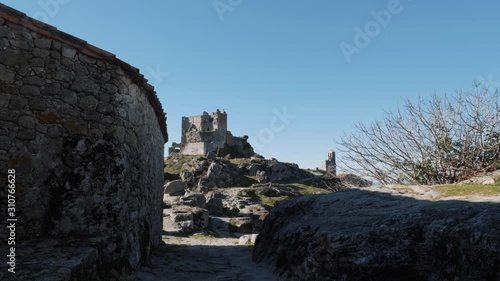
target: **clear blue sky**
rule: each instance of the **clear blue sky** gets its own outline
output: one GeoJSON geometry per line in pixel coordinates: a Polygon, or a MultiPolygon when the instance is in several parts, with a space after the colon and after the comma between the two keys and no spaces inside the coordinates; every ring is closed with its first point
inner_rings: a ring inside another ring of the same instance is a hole
{"type": "Polygon", "coordinates": [[[258,143],[260,153],[267,157],[297,163],[302,167],[316,167],[325,159],[328,149],[338,149],[335,142],[343,133],[352,131],[354,122],[368,122],[381,117],[383,109],[395,109],[402,99],[471,88],[474,79],[482,77],[496,86],[500,85],[500,1],[444,1],[392,0],[349,1],[247,0],[195,1],[177,0],[136,1],[54,0],[30,1],[10,0],[1,2],[27,14],[44,20],[60,29],[116,54],[120,58],[141,69],[155,86],[168,118],[169,143],[180,140],[181,117],[224,109],[228,112],[228,127],[236,135],[250,135],[250,143],[258,143]],[[274,109],[282,111],[284,107],[295,117],[284,125],[275,116],[274,109]],[[356,28],[371,30],[370,42],[355,42],[356,28]],[[347,60],[340,46],[342,42],[359,49],[347,60]],[[373,12],[383,11],[381,23],[374,24],[373,12]]]}

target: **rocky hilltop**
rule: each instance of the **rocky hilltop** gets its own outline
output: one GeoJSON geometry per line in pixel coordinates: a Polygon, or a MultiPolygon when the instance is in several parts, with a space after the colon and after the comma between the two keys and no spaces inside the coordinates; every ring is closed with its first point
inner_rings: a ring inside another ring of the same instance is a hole
{"type": "Polygon", "coordinates": [[[351,174],[340,175],[336,177],[327,175],[323,172],[301,169],[297,164],[281,162],[275,159],[265,159],[260,155],[244,158],[218,157],[210,153],[205,156],[192,156],[175,153],[166,159],[166,172],[163,229],[168,233],[191,233],[199,231],[205,231],[210,228],[210,219],[224,217],[229,222],[227,226],[241,233],[257,234],[261,229],[263,221],[275,203],[282,200],[298,197],[307,194],[330,193],[353,185],[360,186],[370,186],[370,182],[351,174]]]}
{"type": "Polygon", "coordinates": [[[330,194],[320,195],[311,195],[280,202],[272,210],[266,219],[261,233],[256,242],[253,257],[254,261],[270,265],[288,280],[447,280],[500,280],[500,196],[442,198],[442,194],[431,187],[393,187],[353,188],[330,194]]]}

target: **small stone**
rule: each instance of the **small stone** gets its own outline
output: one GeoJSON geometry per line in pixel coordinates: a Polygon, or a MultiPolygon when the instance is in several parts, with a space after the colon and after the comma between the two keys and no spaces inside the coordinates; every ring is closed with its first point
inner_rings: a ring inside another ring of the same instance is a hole
{"type": "Polygon", "coordinates": [[[45,67],[50,70],[55,71],[57,71],[58,70],[60,65],[60,61],[59,59],[49,58],[50,59],[46,59],[45,67]]]}
{"type": "Polygon", "coordinates": [[[239,243],[237,244],[242,245],[255,244],[255,242],[257,238],[258,234],[246,234],[248,235],[244,235],[239,238],[239,243]]]}
{"type": "Polygon", "coordinates": [[[24,97],[15,95],[16,96],[11,96],[11,98],[9,100],[9,108],[12,109],[24,109],[24,107],[28,105],[28,101],[24,97]]]}
{"type": "Polygon", "coordinates": [[[118,92],[118,88],[115,85],[111,84],[107,83],[109,84],[104,85],[104,89],[108,92],[112,94],[116,93],[118,92]]]}
{"type": "Polygon", "coordinates": [[[21,116],[18,121],[18,124],[21,126],[26,128],[31,129],[35,128],[36,125],[35,120],[33,117],[29,116],[21,116]]]}
{"type": "Polygon", "coordinates": [[[40,88],[36,86],[28,85],[23,85],[21,88],[21,92],[20,90],[21,95],[30,96],[35,96],[40,95],[40,88]]]}
{"type": "Polygon", "coordinates": [[[57,51],[60,51],[62,46],[62,45],[59,41],[56,41],[52,42],[52,48],[57,51]]]}
{"type": "Polygon", "coordinates": [[[51,96],[60,93],[61,89],[61,85],[58,83],[52,83],[48,85],[40,92],[44,95],[51,96]]]}
{"type": "Polygon", "coordinates": [[[19,133],[18,134],[17,138],[21,140],[26,140],[26,141],[30,140],[34,140],[36,136],[36,135],[35,131],[31,130],[24,130],[19,133]]]}
{"type": "Polygon", "coordinates": [[[53,126],[48,129],[48,136],[54,138],[60,137],[61,135],[61,133],[58,127],[57,126],[53,126]]]}
{"type": "Polygon", "coordinates": [[[80,53],[78,56],[79,60],[84,63],[87,63],[92,64],[96,63],[96,60],[92,58],[91,58],[88,56],[80,53]]]}
{"type": "Polygon", "coordinates": [[[14,72],[9,69],[9,68],[4,66],[0,64],[0,81],[4,81],[5,82],[10,83],[14,82],[14,78],[15,76],[14,72]]]}
{"type": "Polygon", "coordinates": [[[137,147],[137,137],[135,133],[131,130],[127,130],[125,137],[125,139],[126,143],[133,147],[137,147]]]}
{"type": "Polygon", "coordinates": [[[37,67],[44,67],[44,60],[40,58],[35,58],[31,60],[31,65],[37,67]]]}
{"type": "Polygon", "coordinates": [[[38,123],[36,127],[36,131],[41,133],[45,133],[43,134],[47,133],[47,126],[43,124],[38,123]]]}
{"type": "Polygon", "coordinates": [[[63,70],[58,71],[53,74],[53,78],[56,80],[65,81],[73,81],[74,79],[74,75],[70,72],[68,70],[62,69],[63,70]]]}
{"type": "Polygon", "coordinates": [[[50,56],[51,57],[55,59],[60,60],[61,56],[61,54],[59,52],[55,51],[51,51],[50,56]]]}
{"type": "Polygon", "coordinates": [[[34,98],[29,100],[29,107],[31,110],[44,111],[48,110],[49,105],[48,104],[47,100],[38,98],[34,98]]]}
{"type": "MultiPolygon", "coordinates": [[[[120,143],[124,141],[125,133],[125,129],[122,127],[113,127],[111,130],[111,135],[120,142],[120,143]]],[[[105,122],[104,119],[103,121],[105,122]]],[[[108,117],[107,115],[106,117],[108,117]]]]}
{"type": "Polygon", "coordinates": [[[10,40],[10,44],[14,47],[28,51],[32,50],[30,44],[25,41],[21,40],[10,40]]]}
{"type": "MultiPolygon", "coordinates": [[[[4,111],[0,110],[0,120],[9,122],[13,122],[17,121],[17,115],[15,114],[10,113],[12,112],[4,111]]],[[[18,108],[12,108],[10,104],[9,105],[9,109],[20,109],[18,108]]]]}
{"type": "Polygon", "coordinates": [[[63,90],[60,94],[61,100],[69,104],[76,104],[77,102],[77,94],[74,92],[67,90],[63,90]]]}
{"type": "Polygon", "coordinates": [[[4,108],[7,107],[9,99],[9,96],[4,94],[0,94],[0,108],[4,108]]]}
{"type": "MultiPolygon", "coordinates": [[[[8,28],[5,26],[0,26],[0,38],[4,38],[8,37],[10,32],[8,28]]],[[[4,20],[2,19],[0,18],[0,20],[4,20]]]]}
{"type": "Polygon", "coordinates": [[[34,45],[39,48],[42,49],[50,49],[51,45],[51,40],[49,39],[43,38],[39,38],[34,40],[34,45]]]}
{"type": "Polygon", "coordinates": [[[80,77],[88,75],[89,72],[86,67],[80,64],[75,64],[74,68],[74,72],[77,77],[80,77]]]}
{"type": "Polygon", "coordinates": [[[61,60],[62,65],[69,67],[73,67],[75,64],[72,60],[65,57],[64,56],[61,60]]]}
{"type": "Polygon", "coordinates": [[[96,108],[98,104],[98,102],[94,97],[90,96],[85,96],[79,100],[78,106],[83,109],[85,110],[94,111],[96,108]]]}
{"type": "Polygon", "coordinates": [[[45,58],[49,56],[51,51],[42,49],[36,48],[35,47],[32,51],[33,56],[36,57],[45,58]]]}
{"type": "Polygon", "coordinates": [[[99,97],[100,101],[101,101],[106,104],[108,104],[110,102],[111,98],[111,96],[107,94],[103,93],[99,95],[99,97]]]}
{"type": "Polygon", "coordinates": [[[71,48],[67,47],[63,47],[62,50],[62,54],[64,57],[73,59],[75,57],[76,53],[76,49],[71,48]]]}
{"type": "Polygon", "coordinates": [[[0,93],[5,94],[18,95],[19,93],[19,89],[15,86],[11,84],[6,84],[4,85],[0,85],[0,93]]]}
{"type": "Polygon", "coordinates": [[[490,178],[482,182],[482,185],[493,185],[495,184],[495,180],[492,178],[490,178]]]}
{"type": "Polygon", "coordinates": [[[12,139],[8,136],[0,136],[0,147],[5,148],[11,147],[12,145],[12,139]]]}
{"type": "Polygon", "coordinates": [[[83,92],[91,94],[96,95],[98,94],[100,89],[99,85],[96,84],[96,82],[90,79],[86,78],[77,78],[75,82],[71,85],[71,89],[76,91],[79,92],[83,92]]]}
{"type": "Polygon", "coordinates": [[[23,83],[26,84],[30,85],[41,86],[45,84],[45,80],[37,76],[28,76],[23,78],[23,83]]]}

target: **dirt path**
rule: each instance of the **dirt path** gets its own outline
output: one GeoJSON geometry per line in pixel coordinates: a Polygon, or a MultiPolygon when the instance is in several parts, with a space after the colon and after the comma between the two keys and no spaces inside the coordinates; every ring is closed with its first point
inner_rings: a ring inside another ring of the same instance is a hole
{"type": "Polygon", "coordinates": [[[160,253],[153,258],[151,267],[143,267],[137,278],[138,281],[195,281],[199,280],[208,281],[276,281],[280,279],[269,270],[260,265],[256,264],[251,260],[252,254],[252,247],[247,245],[238,245],[238,239],[242,234],[227,233],[227,226],[226,222],[229,218],[212,218],[213,224],[213,230],[217,238],[202,234],[197,234],[187,237],[183,237],[170,235],[166,235],[162,238],[166,245],[161,248],[160,253]]]}

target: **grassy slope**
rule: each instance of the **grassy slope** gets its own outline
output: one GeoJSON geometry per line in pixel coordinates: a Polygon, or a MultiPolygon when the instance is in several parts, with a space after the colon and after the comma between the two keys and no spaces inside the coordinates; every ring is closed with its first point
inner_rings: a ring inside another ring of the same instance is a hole
{"type": "Polygon", "coordinates": [[[170,159],[165,162],[165,166],[164,171],[165,173],[174,174],[180,174],[181,169],[183,165],[191,160],[197,156],[189,156],[185,155],[178,159],[170,159]]]}
{"type": "Polygon", "coordinates": [[[500,195],[500,182],[496,182],[495,184],[491,185],[474,184],[460,185],[447,185],[435,186],[435,190],[442,193],[442,197],[441,195],[440,198],[447,197],[461,196],[476,195],[482,195],[486,196],[493,195],[500,195]]]}

